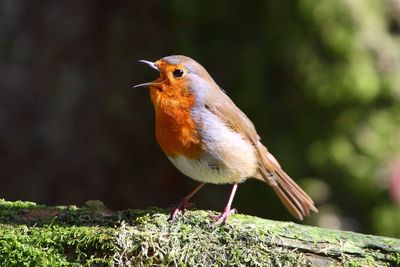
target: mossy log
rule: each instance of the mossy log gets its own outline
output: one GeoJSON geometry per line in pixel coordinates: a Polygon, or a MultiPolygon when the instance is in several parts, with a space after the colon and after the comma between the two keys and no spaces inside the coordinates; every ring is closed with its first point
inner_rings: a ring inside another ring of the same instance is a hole
{"type": "Polygon", "coordinates": [[[396,239],[311,227],[288,222],[278,222],[240,214],[233,215],[226,225],[210,228],[209,225],[217,213],[201,210],[189,211],[174,222],[167,221],[168,215],[165,210],[154,208],[143,210],[129,210],[114,212],[107,209],[98,201],[91,201],[81,208],[73,206],[49,207],[29,202],[8,202],[0,199],[0,266],[175,266],[400,266],[400,240],[396,239]]]}

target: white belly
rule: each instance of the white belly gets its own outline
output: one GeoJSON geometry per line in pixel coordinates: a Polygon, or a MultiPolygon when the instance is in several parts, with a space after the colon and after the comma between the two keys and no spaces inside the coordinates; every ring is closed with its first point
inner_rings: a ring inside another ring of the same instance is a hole
{"type": "Polygon", "coordinates": [[[225,125],[214,115],[207,111],[209,113],[203,114],[201,136],[206,149],[206,152],[201,155],[199,159],[189,159],[183,156],[169,157],[170,161],[185,175],[195,180],[202,182],[219,184],[222,183],[237,183],[242,181],[249,177],[255,177],[257,170],[257,160],[254,147],[239,134],[233,131],[225,125]]]}

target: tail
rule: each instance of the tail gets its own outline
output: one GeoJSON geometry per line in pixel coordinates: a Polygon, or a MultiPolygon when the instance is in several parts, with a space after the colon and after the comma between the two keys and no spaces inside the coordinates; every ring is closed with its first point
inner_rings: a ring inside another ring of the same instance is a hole
{"type": "Polygon", "coordinates": [[[293,216],[302,221],[304,217],[310,215],[311,211],[318,212],[317,208],[314,205],[313,201],[283,170],[273,155],[268,152],[265,147],[266,153],[262,153],[263,164],[260,168],[260,173],[265,182],[272,187],[284,205],[293,216]]]}

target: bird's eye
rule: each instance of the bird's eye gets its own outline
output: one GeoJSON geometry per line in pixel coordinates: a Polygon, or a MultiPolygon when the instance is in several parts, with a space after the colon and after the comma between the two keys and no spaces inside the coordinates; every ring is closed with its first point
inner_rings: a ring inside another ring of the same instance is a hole
{"type": "Polygon", "coordinates": [[[183,70],[179,69],[175,69],[173,72],[174,77],[179,78],[183,76],[184,72],[183,70]]]}

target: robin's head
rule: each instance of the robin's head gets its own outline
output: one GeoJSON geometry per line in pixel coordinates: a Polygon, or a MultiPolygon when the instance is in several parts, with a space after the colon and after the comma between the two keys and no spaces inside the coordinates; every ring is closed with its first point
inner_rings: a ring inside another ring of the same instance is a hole
{"type": "Polygon", "coordinates": [[[160,74],[159,78],[154,81],[140,84],[133,87],[148,87],[152,90],[156,90],[160,94],[165,94],[170,96],[194,93],[198,95],[199,91],[206,90],[215,83],[205,69],[198,63],[194,60],[188,57],[180,55],[174,55],[165,57],[154,62],[143,60],[138,61],[148,65],[152,68],[157,70],[160,74]]]}

